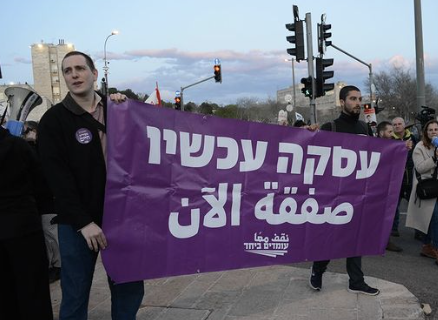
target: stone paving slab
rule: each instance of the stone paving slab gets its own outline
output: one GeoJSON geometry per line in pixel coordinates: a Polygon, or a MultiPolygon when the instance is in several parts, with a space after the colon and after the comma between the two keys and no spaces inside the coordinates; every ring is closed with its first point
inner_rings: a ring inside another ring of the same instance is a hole
{"type": "MultiPolygon", "coordinates": [[[[366,276],[367,283],[380,289],[382,293],[374,297],[350,293],[347,291],[348,279],[347,274],[325,273],[323,279],[323,289],[319,292],[314,291],[308,286],[309,270],[287,266],[269,266],[271,267],[254,268],[149,280],[145,282],[145,295],[137,320],[238,320],[308,320],[312,319],[327,320],[416,320],[425,319],[418,299],[401,285],[366,276]]],[[[110,319],[110,296],[105,271],[99,258],[96,268],[89,304],[89,320],[110,319]]],[[[59,281],[51,285],[51,290],[55,319],[57,319],[61,297],[59,281]]]]}

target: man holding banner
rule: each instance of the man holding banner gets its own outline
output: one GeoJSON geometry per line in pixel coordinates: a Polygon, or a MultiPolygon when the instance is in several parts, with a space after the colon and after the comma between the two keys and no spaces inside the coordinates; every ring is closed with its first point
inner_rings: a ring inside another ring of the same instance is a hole
{"type": "MultiPolygon", "coordinates": [[[[354,86],[346,86],[341,89],[339,97],[342,110],[341,114],[338,119],[322,125],[321,130],[341,132],[362,135],[367,135],[372,136],[372,132],[368,125],[359,119],[361,108],[361,103],[362,99],[360,90],[354,86]]],[[[378,295],[380,291],[367,285],[364,280],[364,275],[361,268],[361,257],[348,257],[346,262],[347,270],[349,277],[349,292],[358,293],[369,295],[378,295]]],[[[311,274],[309,282],[312,289],[319,291],[322,287],[322,276],[331,260],[314,261],[311,271],[311,274]]]]}
{"type": "MultiPolygon", "coordinates": [[[[82,52],[72,51],[65,56],[62,62],[62,70],[69,92],[63,101],[48,110],[41,120],[39,134],[40,154],[47,180],[54,196],[55,206],[58,215],[52,222],[57,223],[62,267],[61,277],[62,297],[59,320],[69,319],[87,320],[88,301],[95,265],[99,250],[104,250],[109,244],[101,228],[106,177],[106,99],[94,91],[94,83],[97,79],[98,73],[91,58],[82,52]]],[[[139,281],[116,284],[108,277],[112,303],[111,314],[113,320],[134,320],[144,295],[143,281],[139,281]]],[[[124,101],[126,96],[117,94],[111,96],[111,100],[124,101]]]]}

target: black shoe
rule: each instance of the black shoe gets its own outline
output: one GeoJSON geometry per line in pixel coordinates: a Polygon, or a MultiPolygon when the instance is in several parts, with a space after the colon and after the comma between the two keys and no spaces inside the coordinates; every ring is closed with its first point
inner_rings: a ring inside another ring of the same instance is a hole
{"type": "Polygon", "coordinates": [[[391,236],[396,237],[400,237],[400,234],[398,230],[392,230],[391,232],[391,236]]]}
{"type": "Polygon", "coordinates": [[[348,291],[353,293],[362,294],[373,296],[375,296],[379,294],[380,292],[378,289],[370,287],[365,283],[364,283],[361,285],[356,287],[354,286],[349,285],[349,287],[348,291]]]}
{"type": "Polygon", "coordinates": [[[386,247],[386,250],[394,252],[401,252],[404,250],[400,247],[399,247],[393,243],[389,241],[386,247]]]}
{"type": "Polygon", "coordinates": [[[49,268],[49,283],[53,283],[59,280],[60,278],[60,274],[61,268],[55,267],[51,268],[49,268]]]}
{"type": "Polygon", "coordinates": [[[309,282],[310,287],[315,290],[320,291],[322,287],[322,277],[323,273],[314,272],[313,267],[311,267],[311,273],[310,277],[309,282]]]}

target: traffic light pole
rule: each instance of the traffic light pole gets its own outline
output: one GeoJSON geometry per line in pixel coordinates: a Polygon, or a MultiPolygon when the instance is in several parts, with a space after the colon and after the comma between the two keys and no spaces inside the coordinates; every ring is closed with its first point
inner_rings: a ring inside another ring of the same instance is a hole
{"type": "Polygon", "coordinates": [[[184,105],[183,94],[184,90],[188,88],[204,82],[209,80],[215,78],[215,76],[212,76],[205,79],[201,80],[197,82],[184,87],[182,87],[180,88],[181,106],[181,111],[184,111],[184,105]]]}
{"type": "Polygon", "coordinates": [[[307,54],[308,70],[309,76],[312,80],[312,94],[310,97],[310,119],[312,124],[317,123],[316,104],[315,102],[316,86],[314,75],[313,57],[312,34],[311,13],[306,13],[306,17],[305,20],[306,24],[307,46],[307,54]]]}
{"type": "Polygon", "coordinates": [[[374,83],[373,85],[373,80],[372,63],[368,64],[360,59],[347,52],[331,43],[330,46],[352,58],[361,63],[367,66],[369,69],[370,95],[370,100],[371,108],[375,108],[375,104],[373,100],[373,89],[374,83]]]}
{"type": "Polygon", "coordinates": [[[108,89],[105,79],[105,77],[103,77],[101,83],[101,92],[103,96],[107,96],[108,94],[108,89]]]}
{"type": "Polygon", "coordinates": [[[297,106],[296,103],[296,96],[295,79],[295,69],[294,65],[295,63],[295,59],[293,58],[291,59],[292,63],[292,78],[293,94],[293,107],[295,108],[297,106]]]}
{"type": "Polygon", "coordinates": [[[183,91],[183,87],[181,87],[180,90],[180,97],[181,101],[180,99],[181,107],[181,111],[184,111],[184,104],[183,91]]]}
{"type": "Polygon", "coordinates": [[[423,107],[421,106],[426,106],[425,91],[425,86],[424,63],[423,40],[422,22],[421,5],[421,0],[414,0],[415,29],[415,35],[416,57],[416,69],[417,91],[417,107],[420,113],[423,107]]]}

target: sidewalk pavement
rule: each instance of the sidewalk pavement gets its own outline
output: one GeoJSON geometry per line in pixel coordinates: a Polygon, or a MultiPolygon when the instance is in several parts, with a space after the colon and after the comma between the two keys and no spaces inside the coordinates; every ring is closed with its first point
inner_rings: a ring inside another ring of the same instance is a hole
{"type": "MultiPolygon", "coordinates": [[[[366,296],[347,292],[348,275],[326,272],[323,277],[323,287],[319,293],[311,289],[308,284],[310,270],[282,265],[275,266],[225,271],[158,279],[145,281],[145,296],[136,320],[243,320],[360,320],[378,320],[382,319],[413,320],[425,319],[417,298],[401,285],[366,276],[366,281],[370,286],[379,288],[382,292],[376,296],[366,296]]],[[[99,258],[90,297],[89,312],[89,320],[110,320],[110,296],[105,271],[99,258]]],[[[58,319],[59,306],[61,298],[60,285],[59,281],[51,285],[51,290],[55,319],[58,319]]]]}

